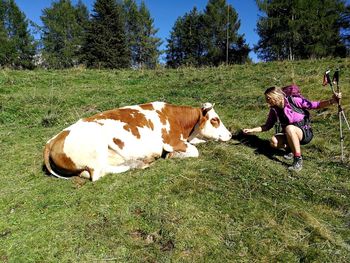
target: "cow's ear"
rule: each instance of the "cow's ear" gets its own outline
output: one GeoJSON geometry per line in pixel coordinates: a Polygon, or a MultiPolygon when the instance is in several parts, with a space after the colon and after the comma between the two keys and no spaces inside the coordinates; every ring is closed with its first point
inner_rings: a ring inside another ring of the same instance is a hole
{"type": "Polygon", "coordinates": [[[206,102],[208,103],[204,103],[201,108],[203,116],[205,116],[207,113],[209,111],[214,107],[215,103],[213,104],[206,102]]]}

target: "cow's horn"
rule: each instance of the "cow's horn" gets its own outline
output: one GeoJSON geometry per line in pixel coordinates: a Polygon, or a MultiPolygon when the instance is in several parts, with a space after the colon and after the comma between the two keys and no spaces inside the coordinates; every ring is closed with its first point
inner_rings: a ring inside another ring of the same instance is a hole
{"type": "Polygon", "coordinates": [[[205,102],[202,106],[202,110],[203,109],[208,111],[214,107],[215,103],[213,104],[212,104],[208,102],[206,104],[205,102]]]}

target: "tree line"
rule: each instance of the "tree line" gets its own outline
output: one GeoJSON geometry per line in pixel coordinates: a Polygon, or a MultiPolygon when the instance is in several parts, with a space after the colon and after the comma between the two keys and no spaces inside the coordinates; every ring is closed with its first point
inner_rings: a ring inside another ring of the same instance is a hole
{"type": "Polygon", "coordinates": [[[90,13],[82,0],[73,5],[71,0],[55,0],[50,7],[45,8],[42,12],[41,19],[43,26],[33,26],[41,35],[40,40],[35,40],[29,29],[29,22],[13,0],[0,0],[0,58],[0,66],[4,67],[29,69],[39,65],[46,68],[54,68],[59,69],[72,67],[83,64],[91,68],[154,68],[157,64],[160,53],[159,48],[161,41],[156,35],[157,31],[154,27],[154,21],[144,2],[137,6],[136,0],[96,0],[90,13]],[[22,54],[26,54],[26,60],[22,54]]]}
{"type": "Polygon", "coordinates": [[[225,0],[209,0],[203,13],[194,8],[183,16],[177,19],[168,40],[167,51],[167,66],[176,67],[184,65],[204,66],[202,65],[216,66],[225,63],[229,64],[238,63],[244,63],[249,61],[248,55],[250,51],[249,47],[245,42],[244,35],[239,34],[240,22],[238,18],[238,14],[232,6],[227,4],[225,0]]]}
{"type": "Polygon", "coordinates": [[[259,20],[257,24],[257,32],[260,37],[258,44],[254,47],[260,58],[267,61],[276,60],[287,60],[307,59],[327,57],[344,57],[349,54],[350,44],[350,5],[346,6],[346,2],[341,0],[256,0],[259,9],[263,15],[259,20]]]}
{"type": "MultiPolygon", "coordinates": [[[[36,66],[61,69],[82,65],[91,68],[155,68],[159,62],[161,41],[156,35],[158,30],[154,25],[154,20],[143,0],[138,6],[135,0],[96,0],[90,13],[82,0],[73,5],[71,0],[57,0],[42,11],[41,19],[43,26],[40,27],[27,19],[14,0],[0,0],[0,66],[18,69],[32,69],[36,66]],[[34,39],[38,34],[40,39],[34,39]]],[[[249,52],[253,49],[262,61],[306,59],[328,57],[346,57],[350,50],[350,6],[343,0],[255,0],[260,12],[256,30],[259,36],[259,42],[251,48],[246,42],[244,34],[239,34],[240,22],[238,12],[225,0],[208,0],[204,10],[199,12],[196,7],[176,19],[166,43],[165,58],[166,66],[175,68],[186,65],[195,66],[217,66],[221,64],[242,64],[250,61],[249,52]]]]}

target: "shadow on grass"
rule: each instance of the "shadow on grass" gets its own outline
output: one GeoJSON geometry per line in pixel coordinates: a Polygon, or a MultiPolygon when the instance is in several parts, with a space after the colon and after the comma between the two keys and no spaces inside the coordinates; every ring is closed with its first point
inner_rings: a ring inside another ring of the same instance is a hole
{"type": "Polygon", "coordinates": [[[270,146],[270,142],[267,140],[262,139],[255,135],[247,135],[242,132],[241,130],[232,136],[232,140],[236,140],[240,142],[237,144],[242,144],[249,147],[253,149],[255,149],[255,154],[261,154],[272,160],[279,162],[287,166],[288,164],[278,159],[276,156],[282,156],[286,153],[284,152],[286,151],[273,148],[270,146]]]}

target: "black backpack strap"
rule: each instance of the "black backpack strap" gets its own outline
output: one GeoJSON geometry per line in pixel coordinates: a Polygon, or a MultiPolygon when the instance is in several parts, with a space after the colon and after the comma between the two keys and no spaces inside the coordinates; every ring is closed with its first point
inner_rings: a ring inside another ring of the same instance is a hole
{"type": "Polygon", "coordinates": [[[276,121],[274,127],[275,130],[275,134],[281,133],[282,131],[281,122],[280,122],[278,114],[276,108],[273,107],[271,108],[274,112],[276,117],[276,121]]]}
{"type": "Polygon", "coordinates": [[[297,126],[301,126],[310,125],[310,114],[308,110],[301,108],[296,105],[292,96],[288,96],[287,99],[292,109],[296,112],[304,115],[304,119],[301,121],[294,124],[297,124],[297,126]]]}
{"type": "Polygon", "coordinates": [[[297,106],[296,105],[292,96],[288,96],[287,99],[293,110],[294,111],[298,113],[306,115],[305,112],[305,110],[297,106]]]}

